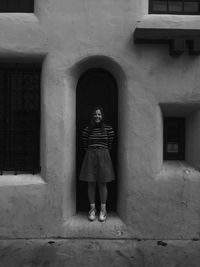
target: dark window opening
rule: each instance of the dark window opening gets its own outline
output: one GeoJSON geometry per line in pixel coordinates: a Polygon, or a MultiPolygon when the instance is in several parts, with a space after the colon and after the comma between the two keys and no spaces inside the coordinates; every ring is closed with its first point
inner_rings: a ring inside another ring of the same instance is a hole
{"type": "Polygon", "coordinates": [[[33,13],[34,11],[34,0],[1,0],[0,3],[0,12],[12,12],[33,13]]]}
{"type": "Polygon", "coordinates": [[[181,117],[177,117],[173,118],[169,117],[165,117],[164,120],[164,160],[184,160],[185,158],[185,118],[181,117]]]}
{"type": "Polygon", "coordinates": [[[40,170],[40,68],[37,66],[26,64],[0,64],[0,171],[2,175],[4,171],[11,171],[16,174],[20,172],[31,173],[38,173],[40,170]]]}
{"type": "Polygon", "coordinates": [[[193,15],[200,14],[200,0],[150,0],[149,5],[149,13],[152,14],[180,14],[193,15]]]}

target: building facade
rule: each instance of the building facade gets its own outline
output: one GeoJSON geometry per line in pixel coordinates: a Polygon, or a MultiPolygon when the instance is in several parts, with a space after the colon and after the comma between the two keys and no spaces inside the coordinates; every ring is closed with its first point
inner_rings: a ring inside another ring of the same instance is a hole
{"type": "Polygon", "coordinates": [[[37,0],[24,10],[19,7],[10,10],[3,7],[0,14],[1,109],[1,120],[3,131],[1,138],[0,212],[0,236],[12,238],[62,237],[88,237],[156,239],[198,239],[200,234],[199,228],[200,222],[200,148],[199,144],[200,124],[200,80],[199,39],[200,19],[195,0],[192,5],[184,7],[170,5],[169,1],[126,0],[56,0],[37,0]],[[87,204],[85,184],[77,180],[83,153],[80,146],[80,132],[87,123],[87,119],[92,107],[100,103],[104,108],[108,122],[113,125],[116,133],[112,154],[117,180],[109,185],[109,218],[103,225],[99,222],[89,223],[86,216],[87,204]],[[29,86],[31,93],[27,93],[29,86]]]}

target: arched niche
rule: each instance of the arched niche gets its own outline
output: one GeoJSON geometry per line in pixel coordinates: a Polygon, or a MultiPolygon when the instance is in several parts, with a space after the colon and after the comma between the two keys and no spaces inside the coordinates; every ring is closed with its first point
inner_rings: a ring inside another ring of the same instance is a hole
{"type": "MultiPolygon", "coordinates": [[[[80,78],[77,85],[76,92],[76,176],[77,180],[76,185],[76,195],[77,211],[84,211],[88,210],[87,183],[79,181],[78,177],[83,159],[85,153],[82,147],[81,133],[85,127],[90,123],[91,113],[95,106],[99,106],[103,107],[105,115],[105,122],[113,127],[115,132],[115,136],[113,146],[111,151],[110,151],[115,171],[116,180],[108,184],[108,195],[107,206],[108,210],[112,211],[116,211],[117,195],[117,151],[118,143],[117,145],[118,122],[118,90],[116,81],[112,74],[106,70],[102,68],[91,68],[83,73],[80,78]]],[[[99,203],[98,187],[97,186],[96,198],[96,202],[99,203]]]]}
{"type": "MultiPolygon", "coordinates": [[[[117,213],[122,219],[126,220],[126,214],[125,210],[126,200],[126,194],[128,185],[127,176],[127,172],[126,151],[124,148],[127,144],[126,137],[127,133],[126,120],[124,119],[127,115],[127,80],[124,69],[122,67],[115,59],[107,56],[101,55],[96,55],[83,58],[73,63],[71,68],[66,73],[69,78],[69,88],[71,88],[69,96],[71,96],[71,102],[67,103],[75,108],[71,115],[74,121],[76,121],[77,105],[76,101],[77,99],[77,90],[76,90],[81,79],[87,71],[90,71],[96,69],[102,70],[110,74],[113,78],[115,80],[118,91],[117,116],[117,129],[115,142],[117,142],[116,150],[117,150],[115,157],[116,162],[114,162],[115,168],[117,172],[116,188],[116,192],[115,207],[117,213]]],[[[78,172],[80,169],[80,163],[76,162],[76,164],[72,164],[72,168],[71,170],[74,174],[68,182],[69,186],[69,190],[68,194],[79,194],[79,190],[76,189],[77,184],[78,172]],[[73,184],[73,187],[70,186],[73,184]]],[[[74,145],[74,149],[70,150],[71,155],[75,161],[77,153],[79,153],[76,138],[76,136],[80,134],[79,130],[74,125],[70,131],[71,141],[74,145]]],[[[79,211],[78,203],[74,207],[75,201],[74,197],[68,206],[69,209],[65,209],[65,211],[71,209],[72,208],[73,213],[79,211]]],[[[82,182],[82,187],[87,188],[87,184],[82,182]]],[[[87,195],[84,200],[87,201],[87,195]]],[[[83,124],[88,124],[88,121],[83,124]]],[[[88,212],[88,205],[87,210],[88,212]]]]}

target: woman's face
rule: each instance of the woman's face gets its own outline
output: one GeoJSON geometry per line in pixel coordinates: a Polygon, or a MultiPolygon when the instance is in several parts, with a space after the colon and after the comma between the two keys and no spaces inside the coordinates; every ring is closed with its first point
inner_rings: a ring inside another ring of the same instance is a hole
{"type": "Polygon", "coordinates": [[[95,123],[100,123],[102,120],[102,114],[100,110],[98,109],[94,111],[96,112],[93,113],[93,116],[95,123]]]}

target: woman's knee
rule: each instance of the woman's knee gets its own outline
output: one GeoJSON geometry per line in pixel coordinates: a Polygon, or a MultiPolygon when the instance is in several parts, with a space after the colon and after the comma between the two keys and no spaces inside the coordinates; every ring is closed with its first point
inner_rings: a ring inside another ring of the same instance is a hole
{"type": "Polygon", "coordinates": [[[100,188],[107,188],[107,184],[104,182],[98,182],[99,189],[100,188]]]}
{"type": "Polygon", "coordinates": [[[91,188],[95,188],[96,184],[96,182],[88,182],[88,187],[91,188]]]}

